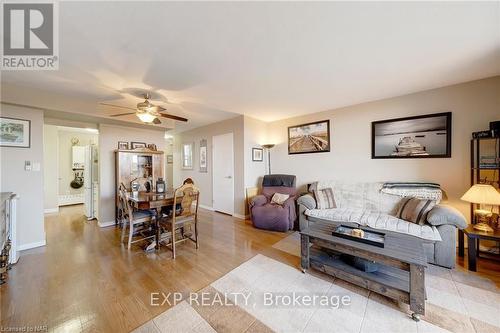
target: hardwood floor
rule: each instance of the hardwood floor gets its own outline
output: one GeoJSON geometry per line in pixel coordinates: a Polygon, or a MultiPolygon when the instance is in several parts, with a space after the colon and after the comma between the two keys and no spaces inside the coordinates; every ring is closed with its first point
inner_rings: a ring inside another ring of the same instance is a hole
{"type": "Polygon", "coordinates": [[[202,210],[200,214],[200,248],[196,251],[193,244],[187,243],[178,246],[178,258],[172,261],[170,252],[164,247],[157,253],[146,254],[138,242],[129,252],[120,242],[119,228],[99,228],[94,221],[87,222],[84,218],[81,206],[63,207],[58,215],[47,215],[45,223],[48,246],[26,251],[22,255],[18,264],[10,270],[8,283],[0,287],[1,303],[1,327],[22,326],[47,326],[50,331],[72,331],[128,332],[166,310],[169,306],[150,306],[151,292],[183,292],[198,291],[255,255],[261,253],[292,265],[298,265],[298,258],[270,247],[288,234],[257,230],[247,222],[225,215],[202,210]]]}
{"type": "MultiPolygon", "coordinates": [[[[47,215],[45,223],[47,238],[47,246],[23,252],[20,261],[10,270],[8,283],[0,287],[1,327],[47,326],[49,331],[129,332],[167,309],[169,304],[161,306],[150,306],[150,298],[152,292],[187,292],[200,290],[255,255],[260,253],[293,266],[299,266],[299,258],[271,246],[290,234],[263,231],[253,228],[249,221],[244,221],[225,215],[203,210],[200,214],[200,248],[196,251],[192,243],[179,245],[177,259],[172,260],[170,252],[164,246],[159,253],[145,254],[140,243],[134,245],[131,251],[127,251],[125,246],[121,245],[119,228],[99,228],[94,221],[87,222],[84,218],[81,205],[62,208],[59,214],[47,215]]],[[[478,273],[494,281],[500,286],[499,265],[480,258],[478,262],[478,273]]],[[[459,259],[457,269],[464,270],[464,260],[459,259]]]]}

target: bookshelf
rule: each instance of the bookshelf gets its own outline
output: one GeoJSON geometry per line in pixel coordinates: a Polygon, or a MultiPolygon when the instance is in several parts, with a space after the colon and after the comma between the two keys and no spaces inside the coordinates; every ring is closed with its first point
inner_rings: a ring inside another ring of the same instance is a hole
{"type": "MultiPolygon", "coordinates": [[[[490,184],[498,190],[500,187],[500,138],[477,138],[471,140],[471,165],[470,176],[471,186],[475,184],[482,183],[490,184]]],[[[471,204],[470,209],[471,217],[474,217],[474,210],[480,208],[477,204],[471,204]]],[[[498,214],[500,207],[496,206],[497,207],[492,207],[492,211],[498,214]]],[[[478,241],[477,247],[478,253],[487,254],[486,252],[479,250],[479,238],[478,241]]],[[[499,250],[499,242],[496,242],[496,246],[499,250]]],[[[472,221],[474,224],[476,221],[472,221]]]]}

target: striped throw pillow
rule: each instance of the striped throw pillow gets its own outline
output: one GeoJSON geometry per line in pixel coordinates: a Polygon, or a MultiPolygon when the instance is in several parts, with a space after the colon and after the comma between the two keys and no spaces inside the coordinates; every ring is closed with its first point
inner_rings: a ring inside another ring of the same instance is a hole
{"type": "Polygon", "coordinates": [[[326,189],[318,190],[314,190],[314,194],[316,199],[317,207],[317,209],[325,209],[336,208],[336,204],[335,202],[332,188],[324,188],[326,189]]]}
{"type": "Polygon", "coordinates": [[[406,197],[402,199],[401,205],[397,214],[397,217],[404,220],[421,225],[425,224],[428,212],[436,205],[436,202],[433,200],[420,199],[412,197],[406,197]]]}

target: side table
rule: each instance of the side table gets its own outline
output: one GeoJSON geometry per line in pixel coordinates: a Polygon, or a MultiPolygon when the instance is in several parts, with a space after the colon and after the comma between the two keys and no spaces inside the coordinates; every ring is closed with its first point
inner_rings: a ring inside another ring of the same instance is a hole
{"type": "Polygon", "coordinates": [[[488,233],[489,232],[480,231],[473,228],[473,225],[469,225],[468,227],[462,230],[459,230],[459,256],[464,258],[464,236],[467,235],[468,247],[468,269],[471,271],[476,271],[476,259],[478,255],[479,249],[479,240],[488,240],[493,241],[500,242],[500,230],[496,229],[492,232],[488,233]]]}

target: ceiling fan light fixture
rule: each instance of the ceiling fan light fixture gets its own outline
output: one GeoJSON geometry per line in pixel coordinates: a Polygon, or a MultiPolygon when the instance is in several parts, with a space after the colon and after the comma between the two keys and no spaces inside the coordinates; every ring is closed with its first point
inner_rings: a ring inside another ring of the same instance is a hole
{"type": "Polygon", "coordinates": [[[145,123],[149,123],[153,122],[156,117],[156,116],[153,115],[147,112],[141,112],[143,113],[138,113],[136,114],[139,119],[143,122],[145,123]]]}

